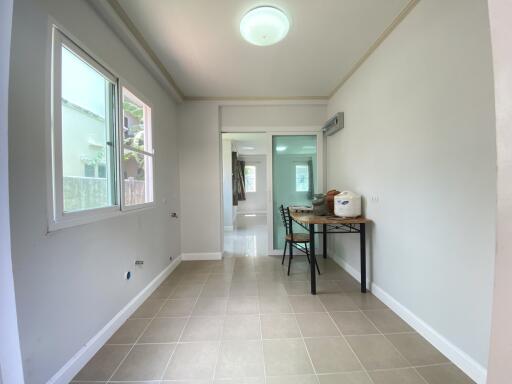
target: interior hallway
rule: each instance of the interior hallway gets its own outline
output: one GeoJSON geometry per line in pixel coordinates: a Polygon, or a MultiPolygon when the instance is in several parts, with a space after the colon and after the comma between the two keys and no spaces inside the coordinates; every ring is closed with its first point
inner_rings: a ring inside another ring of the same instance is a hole
{"type": "Polygon", "coordinates": [[[232,255],[220,261],[183,261],[176,269],[117,332],[73,380],[75,384],[88,382],[107,383],[125,382],[138,383],[194,383],[339,384],[464,384],[473,382],[372,294],[360,294],[358,283],[330,259],[318,259],[322,273],[318,278],[318,296],[309,295],[308,267],[304,256],[297,256],[292,263],[292,273],[288,277],[279,256],[264,256],[266,229],[261,216],[245,217],[237,229],[228,235],[226,245],[230,247],[232,255]]]}
{"type": "Polygon", "coordinates": [[[224,230],[224,256],[243,256],[250,257],[263,256],[268,254],[268,237],[267,214],[238,214],[232,230],[224,230]]]}

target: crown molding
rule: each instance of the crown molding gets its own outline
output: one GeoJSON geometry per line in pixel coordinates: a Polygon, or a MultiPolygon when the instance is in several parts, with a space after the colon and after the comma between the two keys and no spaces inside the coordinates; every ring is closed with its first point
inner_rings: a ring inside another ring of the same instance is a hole
{"type": "Polygon", "coordinates": [[[217,96],[186,96],[153,50],[120,4],[118,0],[88,0],[92,5],[118,33],[121,38],[144,63],[164,86],[177,102],[187,101],[192,102],[237,102],[286,101],[329,101],[336,93],[357,71],[414,8],[421,0],[410,0],[390,24],[342,79],[329,95],[321,96],[217,96]]]}
{"type": "Polygon", "coordinates": [[[173,78],[132,21],[117,0],[87,0],[97,12],[116,33],[127,46],[144,65],[176,102],[182,102],[185,96],[173,78]]]}
{"type": "Polygon", "coordinates": [[[184,101],[196,102],[200,101],[211,102],[227,102],[236,101],[234,102],[243,101],[255,101],[259,102],[274,101],[328,101],[330,97],[326,96],[285,96],[281,97],[269,96],[258,96],[252,97],[252,96],[218,97],[188,97],[184,97],[184,101]]]}
{"type": "Polygon", "coordinates": [[[410,0],[408,4],[407,4],[378,38],[369,48],[364,54],[356,63],[351,69],[342,79],[339,84],[335,87],[328,97],[330,100],[336,93],[352,76],[366,61],[395,29],[406,17],[414,8],[418,4],[420,0],[410,0]]]}

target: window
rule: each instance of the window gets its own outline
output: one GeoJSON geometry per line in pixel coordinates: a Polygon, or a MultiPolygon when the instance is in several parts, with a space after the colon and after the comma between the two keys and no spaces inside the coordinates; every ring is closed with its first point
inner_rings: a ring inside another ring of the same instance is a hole
{"type": "Polygon", "coordinates": [[[123,142],[122,162],[123,182],[123,205],[127,207],[153,202],[153,162],[154,154],[152,144],[151,117],[151,108],[143,102],[126,88],[123,88],[122,104],[124,125],[122,142],[123,142]]]}
{"type": "Polygon", "coordinates": [[[296,191],[297,192],[308,192],[309,190],[309,166],[307,165],[296,165],[295,168],[296,191]]]}
{"type": "Polygon", "coordinates": [[[245,183],[245,192],[256,192],[256,166],[252,165],[247,165],[244,167],[245,183]]]}
{"type": "Polygon", "coordinates": [[[52,75],[51,188],[50,230],[88,222],[120,213],[121,209],[142,207],[153,201],[153,156],[151,126],[151,108],[124,87],[120,93],[119,79],[113,74],[56,28],[53,29],[52,75]]]}
{"type": "Polygon", "coordinates": [[[53,59],[53,124],[52,128],[53,160],[53,220],[58,221],[72,220],[84,212],[112,208],[118,206],[117,189],[115,138],[117,79],[110,73],[60,32],[55,31],[53,59]],[[104,178],[96,178],[96,170],[99,163],[105,164],[104,178]]]}

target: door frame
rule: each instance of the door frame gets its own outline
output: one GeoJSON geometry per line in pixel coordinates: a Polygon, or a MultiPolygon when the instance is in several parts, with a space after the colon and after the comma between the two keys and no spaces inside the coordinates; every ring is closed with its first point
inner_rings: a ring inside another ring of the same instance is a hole
{"type": "MultiPolygon", "coordinates": [[[[317,136],[317,179],[315,185],[314,194],[324,192],[325,185],[324,158],[324,139],[323,132],[317,130],[315,131],[276,131],[266,132],[267,138],[267,205],[268,253],[270,255],[278,255],[282,254],[283,250],[274,248],[273,220],[274,216],[273,193],[273,176],[272,172],[273,162],[272,140],[274,136],[317,136]]],[[[316,244],[320,245],[318,241],[316,244]]]]}

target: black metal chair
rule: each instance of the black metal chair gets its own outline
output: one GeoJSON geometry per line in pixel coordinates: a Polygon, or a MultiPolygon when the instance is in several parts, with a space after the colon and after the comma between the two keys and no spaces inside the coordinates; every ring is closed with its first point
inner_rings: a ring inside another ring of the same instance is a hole
{"type": "MultiPolygon", "coordinates": [[[[289,256],[288,269],[287,274],[290,275],[291,262],[293,258],[293,250],[294,248],[306,254],[307,259],[309,264],[310,264],[309,252],[308,245],[310,242],[310,238],[309,234],[305,233],[293,233],[293,222],[291,218],[289,206],[285,208],[282,204],[280,210],[283,223],[286,231],[285,242],[285,246],[282,259],[282,266],[284,264],[287,248],[289,249],[289,256]]],[[[319,275],[320,273],[318,264],[315,259],[316,267],[319,275]]]]}

